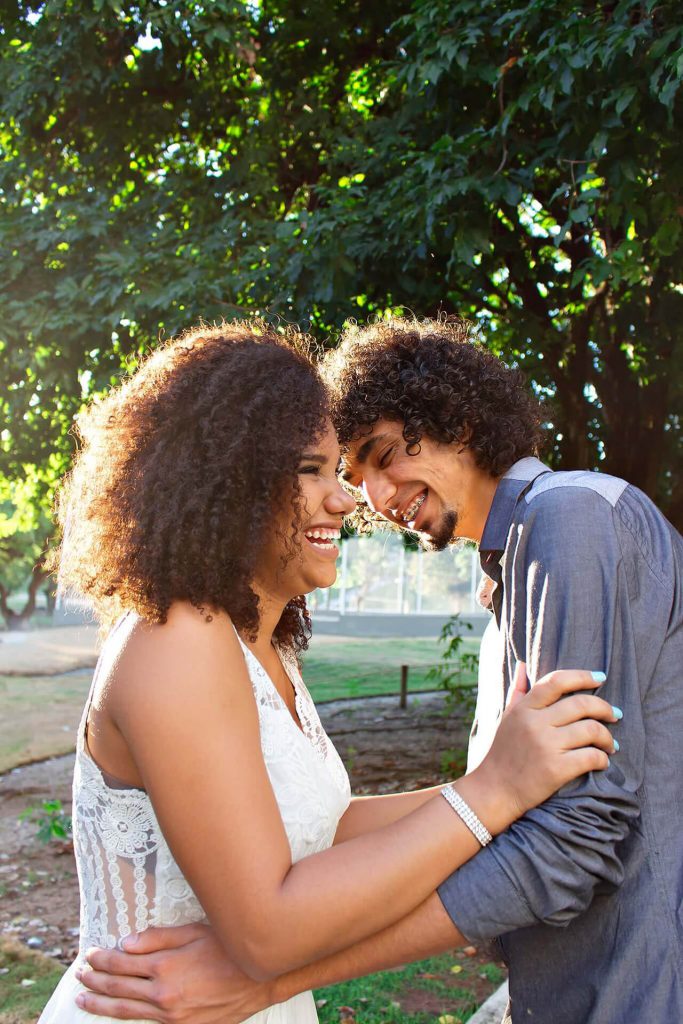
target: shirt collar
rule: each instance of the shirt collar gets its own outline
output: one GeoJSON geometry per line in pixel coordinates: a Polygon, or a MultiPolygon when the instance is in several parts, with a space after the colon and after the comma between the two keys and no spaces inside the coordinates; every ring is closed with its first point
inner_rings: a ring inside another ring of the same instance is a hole
{"type": "Polygon", "coordinates": [[[485,556],[489,555],[496,556],[496,562],[500,553],[504,551],[515,508],[522,494],[538,476],[552,471],[535,457],[526,457],[516,462],[504,475],[498,483],[484,529],[480,545],[482,564],[488,560],[485,556]]]}

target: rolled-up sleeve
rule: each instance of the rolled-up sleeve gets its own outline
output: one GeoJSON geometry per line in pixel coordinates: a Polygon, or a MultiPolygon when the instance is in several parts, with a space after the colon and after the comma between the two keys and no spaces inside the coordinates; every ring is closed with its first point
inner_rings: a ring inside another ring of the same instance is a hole
{"type": "Polygon", "coordinates": [[[541,922],[562,927],[589,906],[596,892],[610,892],[624,879],[619,849],[639,815],[637,792],[642,780],[645,754],[638,642],[631,623],[630,556],[625,560],[612,506],[602,496],[584,488],[557,488],[534,499],[519,530],[505,570],[508,667],[525,660],[532,685],[544,674],[558,667],[606,671],[608,680],[598,693],[624,710],[624,720],[613,730],[621,743],[607,770],[583,776],[526,815],[441,885],[438,895],[458,929],[471,940],[483,940],[541,922]]]}

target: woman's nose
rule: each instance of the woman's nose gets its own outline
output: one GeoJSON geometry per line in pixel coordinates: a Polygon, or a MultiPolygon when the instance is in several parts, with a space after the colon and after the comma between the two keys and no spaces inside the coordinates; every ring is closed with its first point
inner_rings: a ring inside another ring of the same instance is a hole
{"type": "Polygon", "coordinates": [[[328,496],[326,503],[328,511],[338,514],[349,515],[356,509],[356,502],[352,495],[339,483],[336,483],[333,489],[328,496]]]}

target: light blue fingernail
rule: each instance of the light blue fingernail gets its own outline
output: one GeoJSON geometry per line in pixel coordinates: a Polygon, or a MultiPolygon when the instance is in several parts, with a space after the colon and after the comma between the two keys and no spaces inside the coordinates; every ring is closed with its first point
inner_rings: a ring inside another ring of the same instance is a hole
{"type": "Polygon", "coordinates": [[[592,671],[591,674],[593,680],[597,683],[604,683],[607,677],[605,673],[601,671],[592,671]]]}
{"type": "Polygon", "coordinates": [[[614,749],[615,753],[619,751],[620,747],[618,740],[614,739],[613,738],[614,749]]]}
{"type": "Polygon", "coordinates": [[[623,712],[620,708],[616,706],[612,706],[612,711],[614,716],[617,720],[621,720],[623,717],[623,712]]]}

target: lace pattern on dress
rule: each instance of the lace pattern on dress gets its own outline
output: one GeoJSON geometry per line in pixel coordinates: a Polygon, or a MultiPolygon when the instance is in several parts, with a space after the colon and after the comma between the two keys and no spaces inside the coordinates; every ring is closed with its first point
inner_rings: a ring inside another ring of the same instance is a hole
{"type": "MultiPolygon", "coordinates": [[[[148,794],[141,789],[111,788],[84,744],[89,701],[79,728],[73,794],[73,833],[81,896],[81,925],[79,961],[89,946],[115,947],[123,937],[151,926],[170,926],[206,920],[204,911],[174,859],[162,833],[148,794]]],[[[293,659],[282,660],[295,688],[297,708],[303,731],[297,727],[276,688],[254,655],[242,644],[258,710],[262,751],[294,860],[329,847],[350,798],[349,778],[332,744],[328,740],[293,659]]]]}
{"type": "Polygon", "coordinates": [[[81,956],[91,944],[113,949],[126,935],[157,924],[186,923],[205,919],[204,912],[171,857],[147,794],[139,789],[110,789],[83,744],[79,744],[74,781],[74,843],[81,894],[81,931],[79,949],[81,956]],[[172,886],[175,878],[182,886],[172,886]]]}
{"type": "MultiPolygon", "coordinates": [[[[296,713],[303,733],[320,758],[325,764],[342,790],[348,790],[350,795],[348,774],[334,746],[325,732],[312,698],[301,676],[296,658],[294,654],[282,648],[275,648],[294,689],[296,713]]],[[[270,677],[252,651],[240,640],[248,664],[257,702],[261,706],[267,706],[284,712],[289,716],[289,710],[270,677]]]]}

